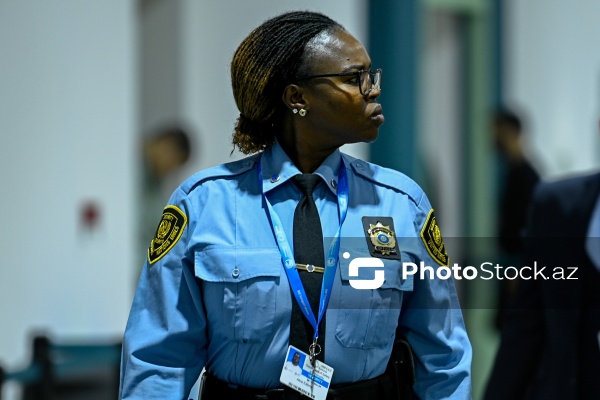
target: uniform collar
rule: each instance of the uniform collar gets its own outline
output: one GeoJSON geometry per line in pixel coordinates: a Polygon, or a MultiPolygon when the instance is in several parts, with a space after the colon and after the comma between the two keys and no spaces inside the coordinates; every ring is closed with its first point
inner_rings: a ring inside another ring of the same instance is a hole
{"type": "MultiPolygon", "coordinates": [[[[266,193],[282,184],[294,176],[301,173],[284,151],[277,141],[274,145],[263,153],[261,160],[261,164],[263,180],[263,192],[266,193]]],[[[324,161],[314,173],[320,176],[324,181],[331,192],[337,196],[338,177],[341,164],[341,152],[337,149],[330,155],[324,161]]]]}

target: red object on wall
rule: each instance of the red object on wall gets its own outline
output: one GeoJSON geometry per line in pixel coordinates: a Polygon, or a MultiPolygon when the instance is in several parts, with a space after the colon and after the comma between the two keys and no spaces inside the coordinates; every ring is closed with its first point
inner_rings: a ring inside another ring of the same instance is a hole
{"type": "Polygon", "coordinates": [[[92,230],[97,227],[100,219],[100,209],[97,203],[93,201],[84,202],[81,208],[81,223],[83,227],[89,230],[92,230]]]}

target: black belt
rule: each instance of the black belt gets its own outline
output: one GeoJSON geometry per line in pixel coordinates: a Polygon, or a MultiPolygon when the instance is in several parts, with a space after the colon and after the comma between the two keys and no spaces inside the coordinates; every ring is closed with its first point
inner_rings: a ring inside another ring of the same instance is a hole
{"type": "MultiPolygon", "coordinates": [[[[222,399],[245,400],[300,400],[309,398],[287,387],[274,389],[257,389],[231,385],[207,374],[205,374],[203,381],[204,388],[201,400],[218,400],[222,399]]],[[[336,385],[332,386],[328,391],[327,400],[364,400],[368,399],[397,400],[397,397],[393,397],[394,390],[392,380],[385,374],[375,378],[353,383],[336,385]]]]}

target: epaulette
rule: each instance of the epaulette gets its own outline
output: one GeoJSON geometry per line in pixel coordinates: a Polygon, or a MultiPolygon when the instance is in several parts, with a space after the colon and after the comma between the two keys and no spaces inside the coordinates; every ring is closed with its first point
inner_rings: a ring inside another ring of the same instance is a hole
{"type": "Polygon", "coordinates": [[[404,193],[417,205],[419,205],[424,194],[422,188],[413,180],[401,172],[388,168],[382,167],[378,165],[355,158],[343,153],[344,162],[347,167],[349,166],[357,175],[361,176],[375,184],[387,187],[393,190],[404,193]]]}
{"type": "Polygon", "coordinates": [[[254,167],[259,158],[259,153],[240,160],[234,161],[205,169],[196,173],[186,180],[180,187],[184,192],[188,194],[205,181],[236,176],[248,171],[254,167]]]}

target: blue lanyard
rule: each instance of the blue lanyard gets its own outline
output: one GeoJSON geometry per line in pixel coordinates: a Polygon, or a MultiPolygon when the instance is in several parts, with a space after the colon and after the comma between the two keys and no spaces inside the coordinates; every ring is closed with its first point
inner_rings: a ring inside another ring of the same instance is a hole
{"type": "MultiPolygon", "coordinates": [[[[299,305],[302,312],[314,328],[314,340],[318,339],[318,328],[327,308],[330,299],[339,257],[339,253],[341,229],[347,213],[348,205],[348,186],[345,168],[342,159],[340,171],[337,194],[338,204],[340,216],[340,224],[328,250],[324,275],[321,290],[318,315],[318,319],[316,319],[312,310],[297,270],[295,260],[281,222],[263,190],[262,192],[268,211],[275,234],[275,236],[288,279],[296,300],[299,305]]],[[[261,160],[258,161],[258,176],[261,187],[263,183],[262,174],[261,160]]]]}

